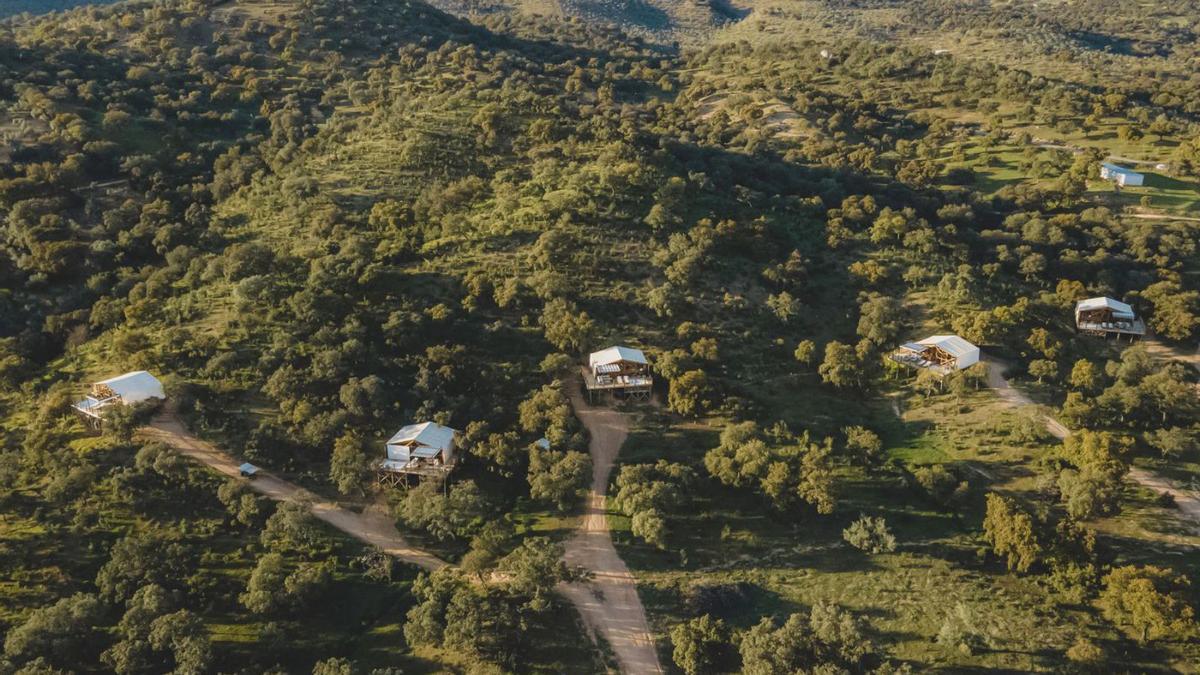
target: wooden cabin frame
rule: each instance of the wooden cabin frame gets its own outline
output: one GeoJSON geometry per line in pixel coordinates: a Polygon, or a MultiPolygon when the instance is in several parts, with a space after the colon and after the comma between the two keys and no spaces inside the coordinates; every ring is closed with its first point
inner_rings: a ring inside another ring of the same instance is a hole
{"type": "Polygon", "coordinates": [[[418,481],[425,478],[431,478],[446,482],[455,465],[442,465],[416,464],[416,460],[401,468],[387,468],[382,462],[377,466],[376,477],[376,484],[384,488],[410,487],[412,483],[411,477],[416,477],[418,481]]]}
{"type": "Polygon", "coordinates": [[[887,356],[893,361],[906,366],[921,369],[926,369],[943,376],[970,367],[979,361],[979,348],[957,336],[949,335],[929,337],[919,341],[906,343],[887,356]],[[949,345],[950,349],[943,348],[942,344],[949,345]],[[954,349],[962,353],[955,353],[954,349]]]}

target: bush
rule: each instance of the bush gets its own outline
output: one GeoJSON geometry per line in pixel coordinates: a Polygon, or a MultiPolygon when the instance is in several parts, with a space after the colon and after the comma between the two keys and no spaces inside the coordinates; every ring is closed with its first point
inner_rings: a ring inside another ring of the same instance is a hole
{"type": "Polygon", "coordinates": [[[585,489],[591,473],[591,461],[589,456],[583,453],[574,451],[562,452],[534,447],[531,451],[529,468],[527,478],[530,488],[530,497],[535,500],[551,503],[561,512],[577,504],[585,489]]]}
{"type": "Polygon", "coordinates": [[[719,618],[730,618],[743,611],[751,605],[753,586],[745,581],[727,584],[695,584],[685,594],[685,601],[690,611],[696,614],[710,614],[719,618]]]}
{"type": "Polygon", "coordinates": [[[913,475],[915,481],[936,504],[946,507],[959,503],[964,499],[969,490],[969,483],[965,481],[960,481],[958,477],[944,466],[939,464],[921,467],[914,470],[913,475]]]}
{"type": "Polygon", "coordinates": [[[974,611],[962,602],[956,604],[954,608],[949,611],[937,635],[937,642],[942,646],[956,650],[966,655],[974,654],[986,646],[984,638],[976,626],[974,611]]]}
{"type": "Polygon", "coordinates": [[[1066,656],[1071,662],[1084,665],[1094,666],[1103,663],[1107,657],[1105,650],[1099,645],[1083,636],[1079,636],[1073,644],[1066,652],[1066,656]]]}
{"type": "Polygon", "coordinates": [[[436,481],[426,481],[407,491],[398,509],[398,517],[407,526],[424,531],[440,541],[469,537],[479,529],[488,513],[488,505],[474,481],[465,481],[453,484],[444,495],[442,485],[436,481]]]}
{"type": "Polygon", "coordinates": [[[887,527],[885,520],[881,517],[874,518],[864,515],[854,522],[843,531],[843,539],[852,546],[868,553],[874,554],[894,551],[896,547],[896,540],[887,527]]]}

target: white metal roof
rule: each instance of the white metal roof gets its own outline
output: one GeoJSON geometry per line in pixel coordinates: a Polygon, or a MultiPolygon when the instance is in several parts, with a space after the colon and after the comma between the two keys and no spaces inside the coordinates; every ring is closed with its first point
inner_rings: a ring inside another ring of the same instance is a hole
{"type": "Polygon", "coordinates": [[[642,364],[647,364],[648,362],[643,352],[638,349],[622,346],[613,346],[591,354],[589,358],[589,366],[594,368],[598,365],[603,365],[616,363],[624,361],[642,364]]]}
{"type": "Polygon", "coordinates": [[[1131,169],[1107,162],[1103,162],[1102,166],[1112,172],[1127,174],[1142,175],[1131,169]]]}
{"type": "Polygon", "coordinates": [[[96,383],[98,385],[105,385],[121,398],[124,403],[131,404],[154,398],[166,399],[162,384],[152,375],[146,371],[135,371],[96,383]]]}
{"type": "Polygon", "coordinates": [[[1118,313],[1134,314],[1131,306],[1127,304],[1108,297],[1096,297],[1087,299],[1078,302],[1075,309],[1076,312],[1100,309],[1106,308],[1118,313]]]}
{"type": "Polygon", "coordinates": [[[956,335],[934,335],[917,341],[917,344],[925,346],[934,346],[957,358],[974,354],[978,354],[979,350],[977,346],[956,335]]]}
{"type": "Polygon", "coordinates": [[[399,430],[387,443],[388,445],[399,444],[406,444],[412,442],[442,451],[450,449],[456,430],[433,422],[423,422],[423,423],[408,425],[399,430]]]}

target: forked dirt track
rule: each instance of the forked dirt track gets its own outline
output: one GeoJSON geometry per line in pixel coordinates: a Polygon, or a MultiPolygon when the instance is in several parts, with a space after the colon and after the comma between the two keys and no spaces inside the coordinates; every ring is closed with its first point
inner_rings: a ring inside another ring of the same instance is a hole
{"type": "Polygon", "coordinates": [[[634,577],[619,556],[613,544],[606,514],[606,496],[609,478],[621,446],[629,433],[628,416],[614,410],[589,406],[582,398],[578,385],[569,385],[574,410],[590,434],[590,451],[593,467],[592,485],[588,495],[584,517],[576,533],[566,542],[565,559],[569,564],[580,566],[592,573],[591,580],[563,585],[560,590],[579,610],[589,631],[602,636],[614,652],[622,672],[637,675],[663,673],[634,577]]]}
{"type": "MultiPolygon", "coordinates": [[[[590,448],[593,462],[593,479],[583,520],[577,532],[566,544],[565,561],[581,567],[592,573],[590,580],[561,585],[556,589],[578,609],[590,634],[602,636],[616,656],[622,673],[636,675],[663,673],[634,578],[616,552],[608,527],[605,507],[608,479],[620,447],[628,433],[628,419],[614,410],[588,407],[576,393],[572,399],[579,417],[592,436],[590,448]]],[[[411,546],[398,532],[391,518],[381,510],[373,507],[359,514],[324,499],[305,489],[262,470],[248,484],[252,489],[276,501],[294,500],[308,505],[313,515],[339,530],[398,559],[432,572],[449,564],[427,552],[411,546]]],[[[239,461],[211,444],[192,435],[168,406],[140,431],[144,439],[158,441],[228,477],[240,478],[239,461]]]]}

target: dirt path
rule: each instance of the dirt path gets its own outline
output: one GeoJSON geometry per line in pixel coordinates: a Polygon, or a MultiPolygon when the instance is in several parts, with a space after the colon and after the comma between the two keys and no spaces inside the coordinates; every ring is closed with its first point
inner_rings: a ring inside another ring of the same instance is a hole
{"type": "Polygon", "coordinates": [[[1153,357],[1165,360],[1172,360],[1189,365],[1200,372],[1200,345],[1198,345],[1197,350],[1190,353],[1186,353],[1163,342],[1153,335],[1146,335],[1140,342],[1153,357]]]}
{"type": "MultiPolygon", "coordinates": [[[[374,506],[359,514],[322,499],[310,491],[261,470],[254,479],[247,481],[248,485],[261,494],[278,501],[292,500],[306,502],[315,516],[349,535],[374,546],[391,556],[431,571],[445,567],[447,563],[432,555],[409,545],[400,535],[389,516],[374,506]]],[[[168,411],[159,414],[141,433],[147,439],[159,441],[229,477],[239,478],[239,462],[214,446],[191,435],[177,417],[168,411]]]]}
{"type": "MultiPolygon", "coordinates": [[[[568,563],[581,566],[594,573],[590,581],[560,585],[557,590],[578,609],[589,632],[603,636],[615,653],[622,673],[634,675],[662,673],[644,610],[637,593],[635,580],[617,554],[608,529],[605,506],[608,479],[620,447],[628,433],[628,422],[624,415],[613,410],[588,407],[578,395],[573,401],[580,418],[591,434],[591,452],[593,459],[593,481],[584,518],[578,532],[567,542],[565,557],[568,563]]],[[[383,509],[373,506],[360,514],[323,499],[314,493],[261,469],[254,479],[246,482],[252,489],[276,501],[293,500],[309,504],[312,514],[334,527],[398,559],[431,571],[446,567],[448,563],[407,543],[396,529],[393,520],[383,509]]],[[[240,462],[211,444],[191,435],[176,415],[168,410],[159,414],[140,432],[145,439],[158,441],[226,476],[240,479],[240,462]]]]}
{"type": "Polygon", "coordinates": [[[616,458],[629,430],[628,418],[623,414],[611,409],[588,406],[576,386],[571,386],[571,399],[577,415],[591,435],[590,449],[593,465],[593,481],[588,496],[584,517],[575,535],[566,542],[565,559],[569,564],[580,566],[592,572],[592,580],[564,585],[559,589],[579,610],[589,631],[603,637],[615,653],[621,672],[637,675],[663,673],[646,616],[637,591],[636,582],[614,547],[608,525],[606,511],[606,494],[610,475],[616,458]]]}
{"type": "MultiPolygon", "coordinates": [[[[988,367],[987,371],[988,385],[996,392],[1000,399],[1011,407],[1037,406],[1038,405],[1023,392],[1011,386],[1012,385],[1002,376],[1008,365],[997,359],[988,357],[984,359],[988,367]]],[[[1049,415],[1044,415],[1044,420],[1047,431],[1057,439],[1064,439],[1070,435],[1070,430],[1064,425],[1049,415]]]]}
{"type": "Polygon", "coordinates": [[[1200,222],[1200,217],[1181,216],[1177,215],[1163,214],[1154,214],[1135,213],[1131,214],[1125,214],[1129,217],[1143,219],[1166,220],[1196,222],[1200,222]]]}
{"type": "MultiPolygon", "coordinates": [[[[1181,513],[1197,525],[1197,531],[1200,532],[1200,495],[1194,491],[1177,487],[1169,479],[1145,469],[1132,467],[1127,476],[1143,487],[1159,493],[1168,493],[1175,499],[1175,503],[1181,513]]],[[[1031,399],[1018,389],[1012,387],[1003,376],[1006,364],[994,358],[987,358],[989,386],[993,388],[1001,399],[1013,407],[1037,405],[1031,399]]],[[[1044,415],[1047,431],[1060,440],[1067,438],[1071,433],[1067,427],[1049,415],[1044,415]]]]}
{"type": "MultiPolygon", "coordinates": [[[[1197,491],[1180,487],[1168,479],[1162,476],[1137,467],[1129,469],[1129,476],[1139,484],[1157,493],[1166,493],[1171,495],[1181,513],[1196,523],[1200,523],[1200,495],[1197,491]]],[[[1200,535],[1200,526],[1196,531],[1200,535]]]]}

